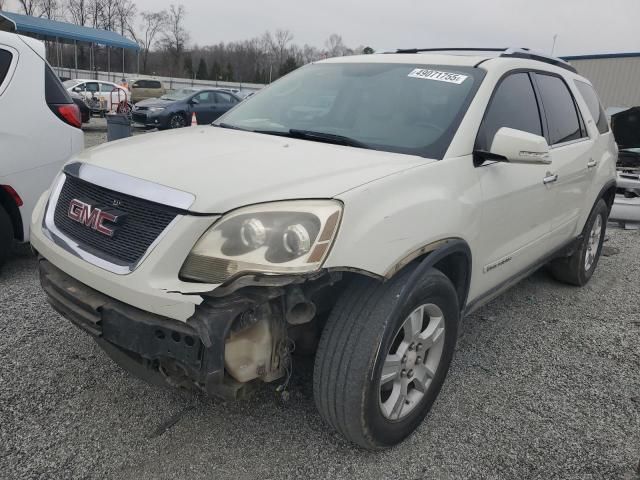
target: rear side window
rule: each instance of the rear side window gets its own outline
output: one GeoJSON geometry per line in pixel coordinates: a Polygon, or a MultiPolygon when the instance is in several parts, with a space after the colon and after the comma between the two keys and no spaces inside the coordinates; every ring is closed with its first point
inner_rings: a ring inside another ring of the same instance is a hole
{"type": "Polygon", "coordinates": [[[525,73],[516,73],[505,78],[498,86],[487,110],[478,134],[476,145],[477,150],[489,151],[495,135],[500,128],[506,127],[542,136],[542,130],[541,119],[533,87],[529,75],[525,73]]]}
{"type": "Polygon", "coordinates": [[[157,89],[161,89],[162,87],[160,82],[156,81],[146,81],[147,85],[146,88],[157,89]]]}
{"type": "Polygon", "coordinates": [[[6,50],[0,49],[0,84],[2,84],[5,79],[12,61],[13,57],[12,53],[6,50]]]}
{"type": "Polygon", "coordinates": [[[51,105],[56,104],[71,104],[73,102],[69,94],[62,84],[58,77],[47,63],[45,63],[45,96],[47,104],[51,105]]]}
{"type": "Polygon", "coordinates": [[[536,81],[538,85],[548,124],[549,134],[549,144],[554,145],[579,139],[586,136],[572,95],[567,86],[561,78],[554,76],[543,74],[536,74],[536,81]]]}
{"type": "Polygon", "coordinates": [[[234,98],[229,94],[222,92],[216,92],[217,102],[217,103],[224,104],[232,104],[237,103],[234,98]]]}
{"type": "Polygon", "coordinates": [[[600,133],[606,133],[609,131],[609,127],[604,110],[594,89],[592,86],[586,83],[576,80],[575,83],[577,87],[584,99],[600,133]]]}

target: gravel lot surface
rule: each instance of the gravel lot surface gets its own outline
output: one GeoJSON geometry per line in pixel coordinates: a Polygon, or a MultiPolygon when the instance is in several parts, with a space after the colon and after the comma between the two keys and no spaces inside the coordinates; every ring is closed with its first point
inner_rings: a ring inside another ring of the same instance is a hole
{"type": "MultiPolygon", "coordinates": [[[[397,448],[376,455],[356,449],[324,426],[313,405],[310,362],[297,362],[288,403],[280,402],[271,388],[265,388],[249,401],[225,404],[197,395],[148,385],[125,374],[85,335],[50,309],[38,284],[35,259],[23,247],[0,276],[0,478],[85,479],[347,479],[552,478],[571,479],[640,479],[640,287],[640,232],[611,229],[604,256],[591,282],[583,289],[561,285],[541,270],[464,321],[454,363],[438,401],[418,432],[397,448]]],[[[88,132],[87,144],[103,133],[88,132]]]]}

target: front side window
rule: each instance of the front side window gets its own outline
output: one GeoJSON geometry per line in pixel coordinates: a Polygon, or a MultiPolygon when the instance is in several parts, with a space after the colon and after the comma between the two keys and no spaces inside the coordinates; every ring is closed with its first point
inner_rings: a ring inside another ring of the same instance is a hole
{"type": "Polygon", "coordinates": [[[550,145],[555,145],[579,139],[587,135],[581,126],[581,121],[572,95],[567,86],[561,78],[555,76],[543,74],[536,74],[536,82],[539,88],[542,102],[547,120],[549,132],[549,141],[550,145]]]}
{"type": "Polygon", "coordinates": [[[494,136],[500,128],[505,127],[523,131],[542,136],[543,133],[540,114],[533,87],[528,73],[514,73],[503,79],[497,87],[488,107],[477,137],[476,150],[490,151],[494,136]]]}
{"type": "Polygon", "coordinates": [[[214,97],[214,93],[212,92],[202,92],[195,96],[194,99],[200,104],[210,104],[214,103],[213,99],[214,97]]]}
{"type": "Polygon", "coordinates": [[[593,87],[585,82],[575,80],[575,84],[583,97],[600,133],[606,133],[609,131],[609,127],[605,112],[593,87]]]}
{"type": "Polygon", "coordinates": [[[86,91],[96,93],[99,91],[99,84],[96,82],[88,82],[84,85],[86,90],[86,91]]]}
{"type": "Polygon", "coordinates": [[[0,85],[3,83],[5,79],[11,65],[13,57],[12,53],[6,50],[0,49],[0,85]]]}
{"type": "Polygon", "coordinates": [[[214,124],[279,135],[295,136],[296,132],[313,132],[313,138],[340,138],[346,143],[364,148],[417,155],[439,159],[443,157],[484,75],[481,69],[471,67],[385,63],[319,63],[303,67],[277,81],[259,94],[241,103],[214,124]]]}
{"type": "Polygon", "coordinates": [[[230,94],[222,92],[216,92],[217,101],[215,102],[222,104],[232,104],[237,103],[235,99],[230,94]]]}

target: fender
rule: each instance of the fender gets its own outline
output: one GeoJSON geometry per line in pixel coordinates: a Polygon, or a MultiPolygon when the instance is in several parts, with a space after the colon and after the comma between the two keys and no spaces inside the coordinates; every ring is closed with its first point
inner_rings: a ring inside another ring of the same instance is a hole
{"type": "MultiPolygon", "coordinates": [[[[472,257],[471,250],[467,242],[458,238],[436,242],[438,246],[424,257],[412,273],[398,300],[396,308],[401,308],[406,301],[412,289],[424,275],[428,269],[435,267],[439,262],[452,255],[462,256],[465,261],[465,265],[464,272],[461,272],[462,276],[462,280],[458,285],[454,285],[458,293],[459,302],[459,306],[461,313],[465,311],[470,284],[472,268],[472,257]]],[[[423,247],[422,251],[428,247],[423,247]]]]}

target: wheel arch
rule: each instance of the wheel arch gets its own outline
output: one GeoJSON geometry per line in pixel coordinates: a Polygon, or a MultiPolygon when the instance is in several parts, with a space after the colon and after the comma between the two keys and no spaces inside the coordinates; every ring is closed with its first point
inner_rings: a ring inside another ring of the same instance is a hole
{"type": "Polygon", "coordinates": [[[460,310],[463,311],[466,304],[470,286],[472,269],[472,255],[471,250],[467,242],[460,238],[451,238],[429,244],[410,254],[391,268],[384,277],[388,280],[410,266],[416,267],[409,280],[410,285],[414,283],[430,268],[435,268],[447,276],[457,291],[460,310]]]}
{"type": "Polygon", "coordinates": [[[0,206],[6,211],[10,218],[12,223],[14,234],[14,238],[19,241],[24,241],[24,228],[22,219],[19,208],[11,196],[2,188],[0,188],[0,206]]]}

